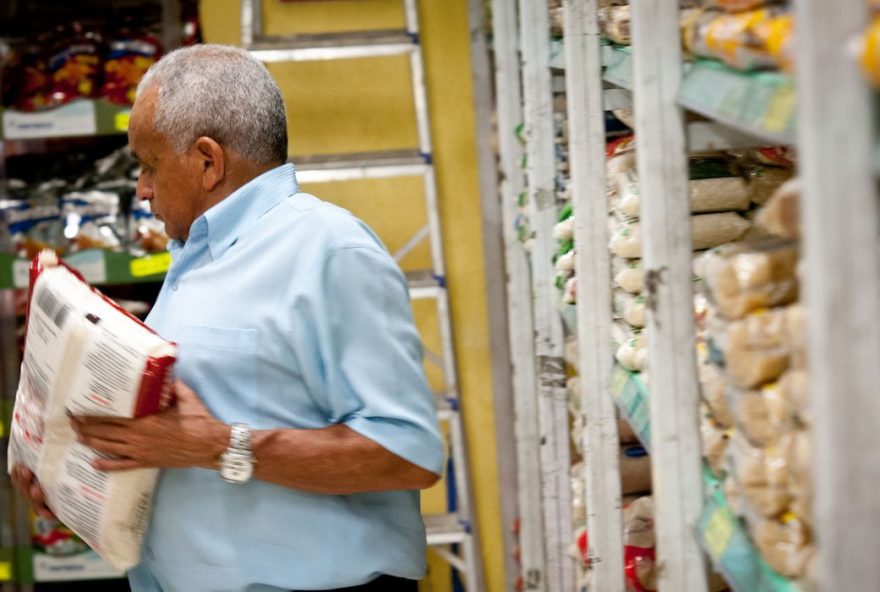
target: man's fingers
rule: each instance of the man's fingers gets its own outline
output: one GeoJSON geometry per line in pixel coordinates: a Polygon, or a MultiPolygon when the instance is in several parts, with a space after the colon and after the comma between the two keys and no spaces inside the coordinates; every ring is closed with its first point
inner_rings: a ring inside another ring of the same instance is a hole
{"type": "Polygon", "coordinates": [[[71,426],[83,442],[93,439],[97,439],[121,443],[127,441],[129,434],[129,427],[117,424],[100,421],[93,422],[88,420],[71,419],[71,426]]]}

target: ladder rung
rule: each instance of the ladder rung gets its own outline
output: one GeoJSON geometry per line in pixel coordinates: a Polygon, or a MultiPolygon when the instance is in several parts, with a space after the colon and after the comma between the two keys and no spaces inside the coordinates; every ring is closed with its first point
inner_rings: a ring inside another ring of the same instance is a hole
{"type": "Polygon", "coordinates": [[[415,271],[405,272],[410,292],[410,298],[414,300],[419,299],[435,298],[442,292],[443,287],[433,272],[429,270],[424,270],[420,271],[415,271]]]}
{"type": "Polygon", "coordinates": [[[362,58],[398,55],[414,51],[418,46],[418,37],[404,30],[389,30],[285,36],[262,36],[255,39],[253,44],[248,49],[256,58],[264,62],[309,61],[320,60],[362,58]]]}
{"type": "Polygon", "coordinates": [[[332,154],[316,156],[291,157],[290,161],[294,163],[297,173],[297,179],[302,183],[312,183],[406,176],[424,175],[430,167],[430,156],[413,149],[392,151],[343,154],[332,154]]]}
{"type": "Polygon", "coordinates": [[[456,514],[440,514],[438,515],[428,515],[424,516],[424,520],[426,528],[428,545],[443,545],[461,543],[468,539],[469,533],[456,514]]]}

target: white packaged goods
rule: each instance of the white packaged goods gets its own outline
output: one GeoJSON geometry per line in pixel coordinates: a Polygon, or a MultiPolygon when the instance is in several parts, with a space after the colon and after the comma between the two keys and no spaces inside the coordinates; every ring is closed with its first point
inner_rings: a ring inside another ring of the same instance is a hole
{"type": "Polygon", "coordinates": [[[112,565],[123,571],[137,564],[159,470],[141,469],[110,473],[96,471],[91,464],[100,454],[77,441],[68,416],[91,416],[138,417],[157,412],[169,405],[172,394],[172,372],[176,348],[96,291],[49,253],[39,256],[32,265],[24,359],[13,414],[9,450],[9,467],[22,463],[36,475],[50,507],[59,519],[112,565]]]}

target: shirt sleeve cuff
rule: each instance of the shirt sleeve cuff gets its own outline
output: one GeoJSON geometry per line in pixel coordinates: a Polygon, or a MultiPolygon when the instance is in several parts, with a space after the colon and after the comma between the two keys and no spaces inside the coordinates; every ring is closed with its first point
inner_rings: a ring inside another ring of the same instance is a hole
{"type": "Polygon", "coordinates": [[[380,418],[367,418],[359,416],[354,416],[347,419],[344,424],[361,435],[375,442],[387,450],[409,462],[435,474],[441,476],[445,458],[445,449],[444,442],[435,435],[432,430],[424,430],[410,423],[380,418]]]}

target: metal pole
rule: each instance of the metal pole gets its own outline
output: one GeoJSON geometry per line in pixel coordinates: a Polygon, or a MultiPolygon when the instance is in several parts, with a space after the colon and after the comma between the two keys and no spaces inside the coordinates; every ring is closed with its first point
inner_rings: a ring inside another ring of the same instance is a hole
{"type": "Polygon", "coordinates": [[[507,311],[512,368],[512,385],[514,398],[518,504],[520,572],[525,590],[546,591],[540,456],[541,447],[538,420],[534,347],[534,331],[531,296],[531,281],[528,257],[518,241],[515,225],[518,197],[525,189],[524,174],[520,167],[525,152],[514,134],[514,128],[523,121],[522,92],[520,81],[519,34],[516,4],[507,0],[494,0],[492,7],[497,113],[497,134],[499,149],[499,178],[507,279],[507,311]]]}
{"type": "Polygon", "coordinates": [[[872,158],[876,140],[871,107],[872,95],[848,51],[850,41],[864,30],[868,22],[867,5],[860,0],[796,0],[795,5],[797,24],[797,70],[799,158],[803,183],[804,274],[803,283],[809,323],[809,363],[814,421],[815,477],[820,589],[826,592],[875,589],[880,578],[880,535],[875,528],[880,522],[880,501],[875,490],[880,479],[880,399],[876,396],[880,375],[880,334],[875,323],[880,313],[880,259],[877,247],[880,213],[872,158]]]}
{"type": "Polygon", "coordinates": [[[637,163],[641,181],[641,216],[643,265],[646,274],[649,357],[651,384],[651,455],[657,541],[659,589],[665,592],[706,592],[705,562],[694,532],[703,504],[703,491],[699,429],[692,276],[692,251],[684,116],[677,102],[682,76],[678,0],[640,0],[632,4],[634,76],[633,84],[637,145],[637,163]]]}
{"type": "Polygon", "coordinates": [[[550,55],[548,6],[546,0],[519,0],[520,25],[526,136],[528,196],[530,207],[530,221],[535,233],[531,255],[533,308],[535,323],[535,346],[541,444],[541,463],[547,567],[546,578],[549,590],[572,590],[574,585],[574,561],[568,553],[573,540],[570,473],[570,456],[564,363],[562,323],[557,308],[559,296],[553,283],[554,271],[552,257],[556,249],[553,231],[557,217],[555,198],[555,159],[551,77],[549,66],[550,55]]]}
{"type": "Polygon", "coordinates": [[[589,589],[605,592],[625,592],[624,576],[619,445],[615,405],[610,395],[613,352],[611,340],[611,278],[607,223],[608,208],[605,167],[605,134],[602,81],[601,53],[597,0],[565,0],[564,5],[566,81],[572,197],[574,205],[577,282],[577,308],[582,410],[586,418],[583,446],[586,484],[587,526],[590,558],[589,589]]]}

